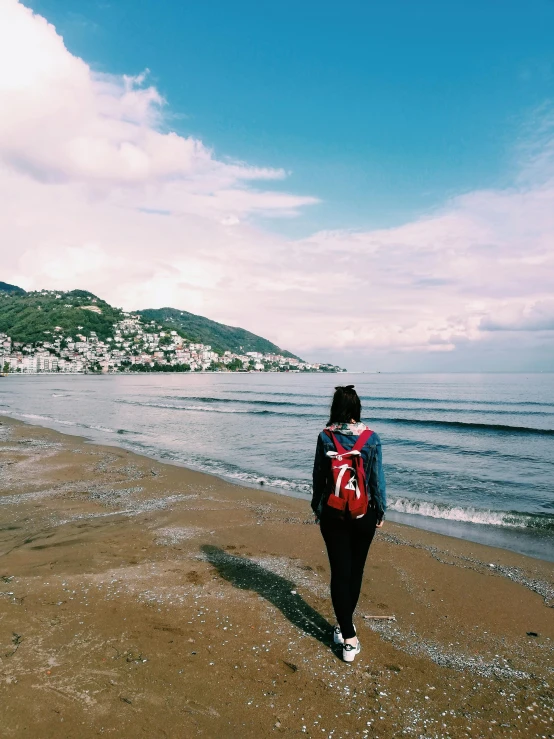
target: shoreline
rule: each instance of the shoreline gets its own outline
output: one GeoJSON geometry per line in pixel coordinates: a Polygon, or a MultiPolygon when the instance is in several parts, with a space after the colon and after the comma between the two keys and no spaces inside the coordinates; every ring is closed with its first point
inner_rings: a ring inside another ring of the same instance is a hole
{"type": "Polygon", "coordinates": [[[318,528],[313,523],[308,502],[229,483],[214,476],[139,456],[118,446],[106,446],[9,418],[0,423],[0,642],[0,717],[6,737],[115,736],[184,737],[200,735],[242,739],[266,736],[392,738],[401,735],[430,738],[548,736],[553,718],[554,622],[554,566],[547,562],[389,522],[379,531],[371,549],[356,619],[363,651],[352,666],[343,664],[329,640],[334,621],[328,590],[328,563],[318,528]]]}
{"type": "MultiPolygon", "coordinates": [[[[511,552],[542,561],[554,563],[554,550],[553,546],[546,552],[541,538],[548,536],[530,528],[518,527],[500,526],[401,512],[389,507],[386,520],[393,523],[457,540],[468,541],[495,549],[511,552]]],[[[118,432],[113,430],[114,440],[94,438],[95,428],[86,426],[86,434],[76,433],[29,421],[11,416],[3,409],[0,414],[0,422],[4,419],[15,420],[26,425],[44,428],[69,437],[84,439],[87,443],[119,448],[155,461],[211,476],[236,486],[266,492],[287,498],[309,501],[308,495],[290,489],[273,486],[269,483],[260,484],[208,469],[168,457],[161,453],[142,451],[131,444],[127,445],[117,436],[118,432]]],[[[64,422],[56,421],[57,425],[64,426],[64,422]]],[[[532,515],[515,512],[515,515],[532,515]]],[[[508,510],[505,515],[511,515],[508,510]]]]}
{"type": "MultiPolygon", "coordinates": [[[[110,449],[116,449],[126,454],[142,458],[146,463],[150,462],[191,473],[203,477],[212,478],[233,488],[269,496],[269,500],[276,498],[300,502],[305,504],[306,512],[309,517],[313,515],[309,504],[310,500],[306,495],[292,491],[285,491],[266,485],[261,486],[247,481],[238,480],[216,472],[212,472],[183,463],[177,460],[173,460],[127,448],[120,443],[99,442],[88,436],[59,430],[0,414],[0,425],[20,424],[31,429],[41,430],[70,440],[78,440],[87,446],[110,449]]],[[[384,522],[402,530],[407,529],[415,533],[427,534],[433,539],[445,540],[444,547],[465,544],[486,550],[491,550],[490,559],[495,558],[493,553],[511,555],[552,567],[554,575],[554,563],[550,560],[490,544],[463,538],[438,531],[421,527],[402,521],[386,518],[384,522]]],[[[395,511],[387,511],[388,515],[398,513],[395,511]]],[[[403,514],[406,516],[414,514],[403,514]]]]}

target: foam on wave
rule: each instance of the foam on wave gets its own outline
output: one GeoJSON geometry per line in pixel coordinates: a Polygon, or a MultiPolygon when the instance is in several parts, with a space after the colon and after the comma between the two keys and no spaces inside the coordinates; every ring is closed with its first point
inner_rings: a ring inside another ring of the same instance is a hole
{"type": "Polygon", "coordinates": [[[472,507],[452,506],[445,504],[420,501],[402,497],[389,501],[388,509],[394,511],[407,514],[417,515],[456,522],[506,527],[511,528],[527,528],[547,530],[554,530],[554,516],[546,514],[528,514],[515,511],[496,511],[472,507]]]}

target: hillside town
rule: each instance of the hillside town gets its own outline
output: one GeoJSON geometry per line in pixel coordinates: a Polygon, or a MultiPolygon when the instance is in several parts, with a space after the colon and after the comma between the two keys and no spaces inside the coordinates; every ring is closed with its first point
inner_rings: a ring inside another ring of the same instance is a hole
{"type": "MultiPolygon", "coordinates": [[[[166,371],[181,372],[191,371],[314,372],[340,372],[340,368],[327,364],[313,364],[278,354],[267,354],[251,351],[240,354],[214,351],[210,345],[188,342],[178,331],[165,328],[153,321],[145,322],[137,315],[125,312],[122,319],[113,325],[113,336],[102,340],[93,330],[86,334],[78,332],[84,328],[79,325],[74,336],[65,336],[62,327],[56,326],[52,331],[48,331],[44,341],[32,344],[13,342],[7,334],[0,332],[0,368],[3,373],[106,373],[166,371]]],[[[87,310],[101,310],[92,305],[87,310]]]]}

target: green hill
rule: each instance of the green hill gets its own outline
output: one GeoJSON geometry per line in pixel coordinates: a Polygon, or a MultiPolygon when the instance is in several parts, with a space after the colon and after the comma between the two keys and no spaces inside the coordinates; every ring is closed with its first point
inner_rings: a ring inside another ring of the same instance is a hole
{"type": "MultiPolygon", "coordinates": [[[[75,337],[79,333],[89,337],[92,330],[103,340],[114,336],[113,324],[124,317],[122,310],[112,307],[105,301],[85,290],[27,292],[15,286],[0,282],[0,332],[9,335],[16,343],[31,344],[47,341],[60,328],[64,336],[75,337]]],[[[137,310],[148,332],[149,321],[155,321],[157,326],[174,330],[191,342],[211,345],[213,350],[221,353],[228,350],[238,354],[254,351],[264,353],[272,353],[299,359],[266,339],[241,328],[231,327],[191,313],[171,308],[137,310]]]]}
{"type": "Polygon", "coordinates": [[[49,335],[59,326],[65,335],[75,337],[78,332],[88,336],[94,330],[101,340],[113,336],[113,323],[122,319],[122,311],[111,306],[87,291],[75,290],[68,292],[44,291],[23,293],[0,291],[0,331],[9,335],[14,342],[29,343],[48,341],[49,335]]]}
{"type": "Polygon", "coordinates": [[[264,353],[274,353],[293,358],[300,359],[289,352],[285,351],[266,339],[241,328],[233,327],[219,323],[201,316],[171,308],[163,308],[159,309],[146,309],[137,312],[146,321],[155,321],[160,324],[171,327],[193,342],[211,345],[215,351],[223,351],[228,350],[237,354],[253,351],[264,353]]]}
{"type": "Polygon", "coordinates": [[[11,294],[21,294],[19,295],[25,294],[26,291],[19,287],[11,284],[0,281],[0,292],[11,294]]]}

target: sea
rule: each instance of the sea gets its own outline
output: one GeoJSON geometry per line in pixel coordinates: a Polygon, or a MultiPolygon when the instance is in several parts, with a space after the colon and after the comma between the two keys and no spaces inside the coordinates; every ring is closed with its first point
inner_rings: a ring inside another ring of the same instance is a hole
{"type": "Polygon", "coordinates": [[[0,414],[102,443],[116,445],[156,459],[211,473],[237,483],[309,500],[311,493],[311,475],[316,437],[327,421],[331,396],[337,384],[354,384],[363,402],[362,419],[381,436],[388,497],[387,519],[443,534],[554,561],[554,374],[386,374],[352,373],[328,374],[268,373],[185,373],[181,374],[93,375],[14,375],[0,379],[0,414]]]}

